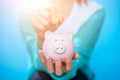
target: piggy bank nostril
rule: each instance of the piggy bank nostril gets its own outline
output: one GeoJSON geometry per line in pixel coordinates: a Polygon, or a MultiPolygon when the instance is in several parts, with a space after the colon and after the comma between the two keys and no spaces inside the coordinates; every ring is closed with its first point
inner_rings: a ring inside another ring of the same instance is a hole
{"type": "Polygon", "coordinates": [[[57,39],[55,39],[55,42],[57,42],[57,39]]]}
{"type": "Polygon", "coordinates": [[[64,41],[64,39],[60,40],[63,41],[64,41]]]}

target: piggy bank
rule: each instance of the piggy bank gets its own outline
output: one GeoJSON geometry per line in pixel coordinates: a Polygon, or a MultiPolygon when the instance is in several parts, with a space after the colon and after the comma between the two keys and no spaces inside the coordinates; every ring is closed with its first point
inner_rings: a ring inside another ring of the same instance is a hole
{"type": "Polygon", "coordinates": [[[73,57],[74,49],[74,44],[72,38],[73,37],[72,33],[68,32],[68,33],[61,34],[55,33],[53,33],[49,31],[45,32],[45,39],[43,43],[43,49],[45,57],[50,56],[53,58],[53,62],[55,59],[61,58],[62,60],[63,61],[64,61],[66,56],[68,56],[73,57]]]}

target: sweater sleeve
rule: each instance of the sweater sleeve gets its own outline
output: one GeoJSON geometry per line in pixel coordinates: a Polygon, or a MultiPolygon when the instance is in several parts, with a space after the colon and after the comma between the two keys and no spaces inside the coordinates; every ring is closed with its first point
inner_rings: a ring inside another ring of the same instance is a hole
{"type": "Polygon", "coordinates": [[[54,75],[51,76],[58,80],[68,80],[76,75],[77,70],[79,69],[83,70],[83,68],[87,66],[91,55],[91,53],[93,49],[99,34],[102,24],[104,20],[104,9],[102,9],[98,11],[93,14],[88,20],[87,22],[86,20],[86,24],[85,22],[78,31],[76,35],[74,35],[74,40],[73,38],[74,42],[74,46],[75,44],[74,49],[76,50],[73,50],[79,54],[79,58],[77,60],[73,60],[73,66],[72,70],[66,73],[59,77],[54,74],[54,75]]]}
{"type": "Polygon", "coordinates": [[[75,53],[76,51],[79,55],[79,57],[77,61],[76,59],[73,63],[73,64],[77,64],[76,67],[75,71],[76,69],[80,69],[83,70],[87,65],[88,67],[88,63],[91,56],[92,51],[99,35],[102,25],[102,22],[103,24],[105,14],[104,9],[102,9],[98,11],[92,15],[88,21],[84,24],[83,25],[78,31],[78,32],[74,37],[75,49],[75,53]]]}
{"type": "Polygon", "coordinates": [[[90,58],[91,54],[90,54],[92,51],[99,35],[103,21],[104,21],[104,17],[105,13],[104,14],[104,9],[102,9],[96,12],[96,13],[92,15],[90,19],[84,24],[83,25],[78,31],[78,32],[74,37],[75,51],[76,52],[79,54],[78,62],[79,64],[79,68],[81,68],[81,69],[85,67],[85,64],[86,66],[90,58]]]}
{"type": "Polygon", "coordinates": [[[45,71],[46,73],[47,69],[46,68],[42,63],[38,55],[39,48],[38,45],[38,41],[37,36],[31,24],[31,16],[33,16],[24,10],[20,8],[17,12],[17,16],[18,24],[19,25],[22,36],[27,49],[30,57],[29,56],[30,60],[30,61],[29,65],[28,63],[29,67],[27,74],[27,78],[29,79],[32,74],[36,71],[38,70],[45,71]]]}

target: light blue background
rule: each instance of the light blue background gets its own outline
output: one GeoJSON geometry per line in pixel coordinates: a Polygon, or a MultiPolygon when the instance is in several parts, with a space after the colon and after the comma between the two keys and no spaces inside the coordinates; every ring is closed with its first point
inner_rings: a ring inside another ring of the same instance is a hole
{"type": "MultiPolygon", "coordinates": [[[[92,57],[90,61],[90,65],[94,72],[96,76],[96,80],[120,80],[120,6],[120,0],[97,0],[99,3],[103,5],[106,11],[106,17],[103,26],[98,42],[95,47],[95,49],[93,52],[92,57]]],[[[15,11],[16,7],[15,3],[16,3],[17,0],[0,0],[0,80],[23,80],[23,78],[27,69],[28,56],[28,52],[26,50],[25,46],[21,37],[19,29],[16,22],[15,11]],[[12,2],[16,2],[14,3],[12,2]]]]}

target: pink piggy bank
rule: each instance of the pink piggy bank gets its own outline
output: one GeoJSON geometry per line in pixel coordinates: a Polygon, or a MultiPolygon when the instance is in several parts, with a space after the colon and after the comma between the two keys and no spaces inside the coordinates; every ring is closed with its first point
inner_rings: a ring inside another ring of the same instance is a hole
{"type": "Polygon", "coordinates": [[[45,39],[43,45],[43,49],[45,56],[45,57],[50,56],[53,58],[53,62],[55,59],[61,58],[62,60],[63,61],[64,61],[66,56],[68,56],[73,57],[74,49],[74,44],[72,38],[73,37],[72,33],[67,33],[61,34],[53,33],[49,31],[48,31],[46,32],[45,33],[45,39]]]}

